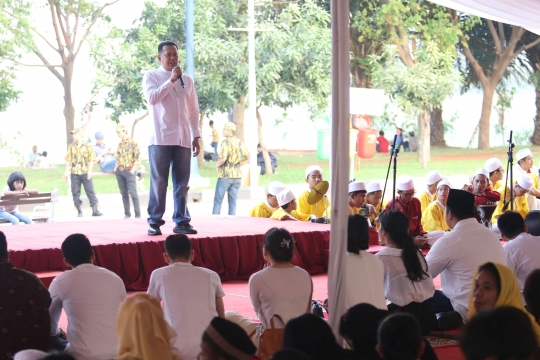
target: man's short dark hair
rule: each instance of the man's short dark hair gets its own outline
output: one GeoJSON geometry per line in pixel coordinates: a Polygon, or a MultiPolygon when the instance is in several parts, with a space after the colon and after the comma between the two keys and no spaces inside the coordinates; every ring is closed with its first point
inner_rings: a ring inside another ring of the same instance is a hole
{"type": "Polygon", "coordinates": [[[509,239],[513,239],[517,236],[525,231],[525,222],[521,214],[517,212],[504,212],[499,218],[497,222],[498,227],[502,235],[509,239]]]}
{"type": "Polygon", "coordinates": [[[6,237],[4,233],[0,231],[0,260],[7,260],[8,258],[7,242],[6,237]]]}
{"type": "Polygon", "coordinates": [[[384,131],[380,130],[382,131],[379,131],[379,135],[382,136],[384,136],[384,131]]]}
{"type": "Polygon", "coordinates": [[[163,47],[168,46],[175,46],[178,51],[178,46],[175,42],[168,40],[164,41],[162,41],[158,46],[158,54],[161,54],[163,50],[163,47]]]}
{"type": "Polygon", "coordinates": [[[167,237],[165,241],[165,249],[166,253],[172,260],[179,259],[189,259],[191,254],[192,248],[192,244],[189,238],[184,234],[174,234],[167,237]]]}
{"type": "Polygon", "coordinates": [[[209,123],[209,125],[214,125],[214,121],[212,120],[210,120],[209,123]]]}
{"type": "Polygon", "coordinates": [[[92,263],[92,248],[89,239],[83,234],[77,233],[69,236],[65,239],[61,246],[62,253],[65,259],[72,267],[76,267],[81,264],[92,263]]]}

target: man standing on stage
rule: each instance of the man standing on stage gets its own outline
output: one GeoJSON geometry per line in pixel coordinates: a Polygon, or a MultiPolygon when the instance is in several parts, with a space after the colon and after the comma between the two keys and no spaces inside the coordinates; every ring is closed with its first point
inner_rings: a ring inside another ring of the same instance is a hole
{"type": "Polygon", "coordinates": [[[164,41],[159,44],[157,58],[161,63],[161,67],[155,70],[149,71],[143,76],[143,91],[148,104],[148,111],[154,124],[148,149],[151,175],[150,184],[150,196],[148,206],[148,235],[161,235],[160,228],[165,222],[162,218],[165,211],[169,169],[172,165],[172,174],[174,205],[173,220],[176,224],[172,232],[187,234],[196,234],[197,232],[190,224],[191,217],[187,205],[187,196],[190,173],[191,156],[198,156],[200,149],[199,107],[193,79],[182,74],[182,70],[178,65],[178,47],[173,41],[164,41]]]}
{"type": "Polygon", "coordinates": [[[133,139],[128,136],[125,125],[119,124],[116,128],[117,134],[121,141],[118,145],[116,155],[116,164],[113,172],[115,173],[124,206],[125,216],[126,220],[131,217],[129,196],[131,196],[135,214],[135,218],[140,218],[141,215],[140,210],[139,199],[136,187],[136,172],[137,168],[140,164],[140,153],[138,144],[133,139]]]}

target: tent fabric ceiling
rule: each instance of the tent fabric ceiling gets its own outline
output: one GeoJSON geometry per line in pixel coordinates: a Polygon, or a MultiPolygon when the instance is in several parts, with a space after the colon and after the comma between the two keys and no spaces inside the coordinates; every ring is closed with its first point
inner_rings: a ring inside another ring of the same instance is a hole
{"type": "Polygon", "coordinates": [[[534,33],[540,35],[540,0],[429,0],[439,5],[484,18],[513,25],[521,26],[534,33]]]}

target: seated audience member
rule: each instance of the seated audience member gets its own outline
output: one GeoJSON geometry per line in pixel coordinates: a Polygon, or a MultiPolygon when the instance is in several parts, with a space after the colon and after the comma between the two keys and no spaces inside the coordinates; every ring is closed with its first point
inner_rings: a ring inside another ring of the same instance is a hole
{"type": "Polygon", "coordinates": [[[326,360],[330,359],[334,360],[355,359],[354,352],[342,348],[336,341],[334,334],[325,320],[313,314],[305,314],[289,321],[285,329],[283,345],[284,348],[293,348],[302,351],[312,360],[326,360]]]}
{"type": "Polygon", "coordinates": [[[507,242],[503,247],[506,257],[508,268],[513,271],[518,281],[520,290],[523,291],[526,278],[534,269],[540,269],[540,237],[534,236],[527,233],[527,229],[524,221],[521,215],[516,212],[506,212],[499,217],[498,226],[502,236],[502,240],[507,242]]]}
{"type": "Polygon", "coordinates": [[[366,184],[366,188],[367,194],[365,200],[366,204],[371,204],[375,209],[377,213],[370,215],[370,221],[373,226],[379,227],[379,222],[374,220],[377,219],[380,213],[381,205],[383,210],[384,210],[386,204],[383,203],[381,204],[383,193],[380,182],[373,181],[366,184]]]}
{"type": "MultiPolygon", "coordinates": [[[[26,196],[32,194],[37,194],[39,190],[33,189],[26,189],[26,180],[24,176],[21,172],[12,172],[9,177],[6,186],[4,187],[0,196],[11,195],[26,196]]],[[[18,211],[19,205],[6,205],[4,206],[0,206],[0,220],[10,221],[13,225],[17,225],[21,222],[27,224],[31,224],[32,222],[30,218],[18,211]]]]}
{"type": "Polygon", "coordinates": [[[108,146],[104,142],[104,134],[100,131],[95,133],[96,144],[93,147],[95,155],[95,160],[100,166],[102,172],[107,173],[113,173],[116,166],[117,160],[115,156],[115,152],[113,148],[108,146]]]}
{"type": "Polygon", "coordinates": [[[408,233],[408,225],[409,221],[405,215],[398,211],[391,211],[381,215],[381,225],[379,231],[381,243],[386,246],[375,255],[382,261],[384,268],[384,284],[386,298],[391,302],[388,306],[389,312],[406,312],[415,316],[419,323],[422,335],[429,333],[434,327],[436,323],[436,317],[431,306],[431,300],[435,290],[433,281],[429,274],[427,264],[422,254],[414,243],[413,239],[408,233]]]}
{"type": "Polygon", "coordinates": [[[536,322],[533,316],[528,313],[524,306],[518,282],[512,271],[507,267],[498,263],[488,262],[479,267],[474,277],[469,297],[469,320],[482,311],[496,308],[504,306],[509,306],[514,307],[520,310],[530,318],[530,322],[539,342],[540,340],[540,327],[536,322]]]}
{"type": "Polygon", "coordinates": [[[38,150],[37,145],[32,146],[32,150],[29,154],[28,159],[26,166],[28,168],[34,167],[33,166],[34,164],[40,154],[36,151],[38,150]]]}
{"type": "Polygon", "coordinates": [[[279,206],[277,199],[277,194],[286,188],[284,184],[280,182],[274,181],[269,184],[268,188],[268,192],[266,196],[266,200],[261,202],[250,210],[249,217],[259,217],[270,218],[272,214],[279,206]]]}
{"type": "Polygon", "coordinates": [[[385,135],[383,131],[379,131],[379,135],[377,138],[376,151],[382,153],[388,153],[389,147],[389,141],[383,136],[385,135]]]}
{"type": "Polygon", "coordinates": [[[301,193],[298,199],[298,206],[297,213],[302,214],[303,217],[308,216],[312,214],[318,218],[325,217],[327,213],[329,218],[331,213],[330,209],[331,205],[330,201],[327,196],[324,197],[314,205],[309,204],[308,201],[309,194],[314,187],[318,184],[323,181],[323,173],[321,168],[317,165],[312,165],[307,168],[305,172],[306,182],[308,185],[308,189],[301,193]],[[328,212],[326,211],[328,208],[328,212]]]}
{"type": "Polygon", "coordinates": [[[475,270],[482,264],[489,261],[506,264],[506,257],[496,234],[484,226],[478,223],[474,217],[474,195],[462,190],[451,189],[447,200],[445,218],[448,225],[452,230],[436,241],[430,250],[426,258],[432,279],[441,274],[442,290],[436,290],[432,300],[433,310],[437,313],[456,311],[460,313],[465,321],[468,316],[468,307],[469,285],[472,281],[475,270]]]}
{"type": "Polygon", "coordinates": [[[15,268],[10,261],[5,234],[0,231],[0,330],[0,359],[10,359],[18,352],[22,350],[31,349],[47,351],[51,349],[50,328],[50,320],[48,309],[51,303],[51,298],[45,286],[35,275],[25,270],[15,268]]]}
{"type": "Polygon", "coordinates": [[[540,269],[536,269],[527,277],[523,291],[523,295],[526,304],[529,311],[535,318],[537,323],[540,322],[540,269]]]}
{"type": "Polygon", "coordinates": [[[244,360],[255,359],[254,355],[257,349],[252,343],[244,330],[236,324],[222,318],[216,317],[210,323],[203,334],[200,348],[199,359],[204,360],[244,360]]]}
{"type": "Polygon", "coordinates": [[[378,331],[378,340],[377,351],[382,359],[389,360],[413,360],[421,358],[425,349],[425,343],[421,335],[419,326],[417,321],[412,315],[405,313],[399,313],[388,316],[380,325],[378,331]]]}
{"type": "Polygon", "coordinates": [[[297,212],[297,204],[296,199],[293,193],[289,189],[285,189],[276,195],[279,207],[274,211],[270,218],[273,219],[282,221],[287,220],[294,220],[307,221],[311,216],[297,212]]]}
{"type": "Polygon", "coordinates": [[[513,173],[514,179],[523,176],[527,176],[531,178],[532,184],[531,188],[526,196],[528,204],[530,210],[534,210],[538,209],[538,201],[536,197],[540,195],[539,172],[538,168],[534,166],[533,155],[530,149],[525,148],[518,151],[515,155],[515,159],[518,163],[513,166],[513,173]]]}
{"type": "Polygon", "coordinates": [[[270,360],[310,360],[310,358],[303,352],[299,350],[291,348],[286,348],[279,350],[273,354],[270,358],[270,360]]]}
{"type": "Polygon", "coordinates": [[[375,209],[372,205],[365,203],[365,198],[367,193],[365,183],[360,181],[351,181],[348,186],[349,200],[349,215],[359,214],[362,208],[369,212],[370,217],[377,214],[375,209]]]}
{"type": "Polygon", "coordinates": [[[470,320],[461,332],[459,342],[466,360],[530,360],[535,359],[538,351],[538,344],[528,316],[522,311],[513,307],[504,306],[493,310],[484,311],[470,320]]]}
{"type": "Polygon", "coordinates": [[[346,308],[362,303],[368,303],[380,309],[386,309],[385,295],[383,283],[384,281],[384,272],[383,263],[374,255],[366,251],[369,247],[369,237],[368,224],[365,218],[359,215],[349,215],[348,222],[347,254],[346,259],[347,276],[346,279],[346,308]]]}
{"type": "Polygon", "coordinates": [[[526,216],[524,220],[527,227],[527,232],[532,235],[535,236],[540,236],[540,210],[531,210],[526,216]]]}
{"type": "Polygon", "coordinates": [[[174,347],[179,350],[179,355],[184,359],[195,359],[199,353],[200,339],[206,327],[214,317],[218,316],[224,318],[223,291],[220,278],[214,271],[200,267],[196,267],[191,264],[195,255],[190,239],[185,234],[175,234],[167,237],[165,241],[165,261],[170,265],[153,271],[147,293],[155,297],[162,302],[166,320],[178,335],[174,347]]]}
{"type": "Polygon", "coordinates": [[[489,177],[489,181],[493,191],[499,191],[500,188],[504,189],[504,185],[502,181],[504,177],[504,173],[505,171],[502,164],[499,159],[495,158],[489,158],[485,163],[484,168],[488,171],[489,177]]]}
{"type": "Polygon", "coordinates": [[[428,241],[423,238],[427,234],[422,227],[422,220],[421,205],[419,200],[414,195],[416,192],[414,188],[414,184],[412,178],[407,175],[398,177],[397,182],[397,191],[398,195],[394,200],[389,201],[385,209],[385,212],[392,211],[392,205],[394,201],[396,202],[395,206],[395,210],[401,212],[406,215],[409,220],[409,234],[415,239],[415,243],[419,246],[425,245],[428,241]]]}
{"type": "Polygon", "coordinates": [[[227,319],[238,324],[249,334],[253,334],[251,338],[255,345],[258,346],[260,337],[265,329],[269,329],[272,318],[275,328],[283,328],[292,318],[311,311],[312,303],[312,283],[310,275],[304,270],[291,264],[295,245],[294,240],[287,230],[280,228],[272,228],[265,234],[263,242],[263,259],[270,265],[262,270],[252,275],[249,280],[250,297],[260,324],[251,321],[230,310],[225,313],[227,319]],[[281,321],[275,316],[279,316],[281,321]]]}
{"type": "Polygon", "coordinates": [[[438,183],[443,179],[441,175],[436,169],[427,173],[426,177],[426,181],[427,187],[421,194],[419,198],[421,205],[421,209],[422,213],[425,211],[429,204],[433,203],[437,198],[436,192],[438,187],[438,183]]]}
{"type": "MultiPolygon", "coordinates": [[[[513,210],[521,214],[525,218],[529,212],[529,207],[527,201],[526,194],[529,192],[533,185],[532,181],[528,175],[523,175],[517,179],[512,188],[513,194],[513,210]]],[[[510,188],[505,192],[503,188],[498,191],[500,191],[502,195],[492,216],[492,223],[495,225],[500,215],[507,211],[513,211],[510,202],[510,188]],[[506,192],[506,197],[504,200],[504,195],[506,192]]]]}
{"type": "Polygon", "coordinates": [[[74,356],[79,360],[92,359],[112,359],[115,355],[118,342],[116,336],[116,317],[121,303],[126,297],[124,283],[118,275],[106,269],[93,265],[95,254],[87,237],[82,234],[72,234],[66,238],[61,247],[65,265],[73,269],[56,276],[49,288],[52,300],[49,310],[51,321],[51,334],[53,338],[53,346],[59,350],[64,350],[74,356]],[[60,338],[65,335],[58,325],[63,308],[68,318],[67,338],[60,338]]]}
{"type": "Polygon", "coordinates": [[[47,157],[48,154],[47,151],[43,151],[43,152],[37,159],[32,167],[33,169],[46,168],[51,168],[50,163],[47,157]]]}
{"type": "Polygon", "coordinates": [[[150,295],[142,293],[138,293],[129,297],[122,303],[118,313],[116,334],[118,338],[117,360],[132,360],[136,359],[153,360],[181,360],[180,356],[173,353],[173,343],[177,333],[166,323],[160,303],[156,298],[150,295]]]}
{"type": "Polygon", "coordinates": [[[489,173],[483,168],[478,168],[473,176],[472,185],[465,186],[463,190],[467,191],[471,193],[475,196],[475,200],[474,204],[475,208],[475,217],[478,222],[482,222],[482,220],[486,220],[485,217],[486,216],[484,211],[476,207],[483,205],[489,202],[493,203],[499,201],[501,197],[497,191],[493,191],[489,183],[489,173]]]}
{"type": "Polygon", "coordinates": [[[438,183],[436,192],[437,198],[434,202],[430,203],[422,215],[422,224],[425,231],[430,232],[440,230],[446,231],[450,231],[449,227],[445,220],[445,210],[449,192],[451,188],[451,184],[448,181],[444,180],[438,183]]]}
{"type": "MultiPolygon", "coordinates": [[[[263,149],[259,143],[257,146],[257,166],[261,167],[260,173],[261,175],[265,175],[267,173],[266,168],[266,164],[264,158],[263,149]]],[[[278,167],[278,162],[277,153],[268,151],[268,155],[270,163],[271,171],[271,173],[277,173],[274,169],[278,167]]]]}

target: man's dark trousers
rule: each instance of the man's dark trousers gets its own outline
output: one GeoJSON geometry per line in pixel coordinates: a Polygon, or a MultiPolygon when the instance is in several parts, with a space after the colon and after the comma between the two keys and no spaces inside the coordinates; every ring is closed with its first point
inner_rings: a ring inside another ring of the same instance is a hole
{"type": "Polygon", "coordinates": [[[71,190],[73,198],[74,204],[76,207],[80,207],[83,204],[80,198],[81,190],[81,183],[84,188],[87,196],[90,202],[91,207],[97,206],[98,202],[94,189],[92,180],[87,180],[87,174],[83,174],[79,175],[71,174],[71,190]]]}
{"type": "Polygon", "coordinates": [[[130,170],[126,170],[120,171],[118,168],[115,173],[119,188],[121,194],[124,207],[125,216],[131,216],[129,196],[131,196],[134,208],[135,216],[140,218],[140,207],[138,195],[136,188],[136,175],[131,174],[130,170]]]}

